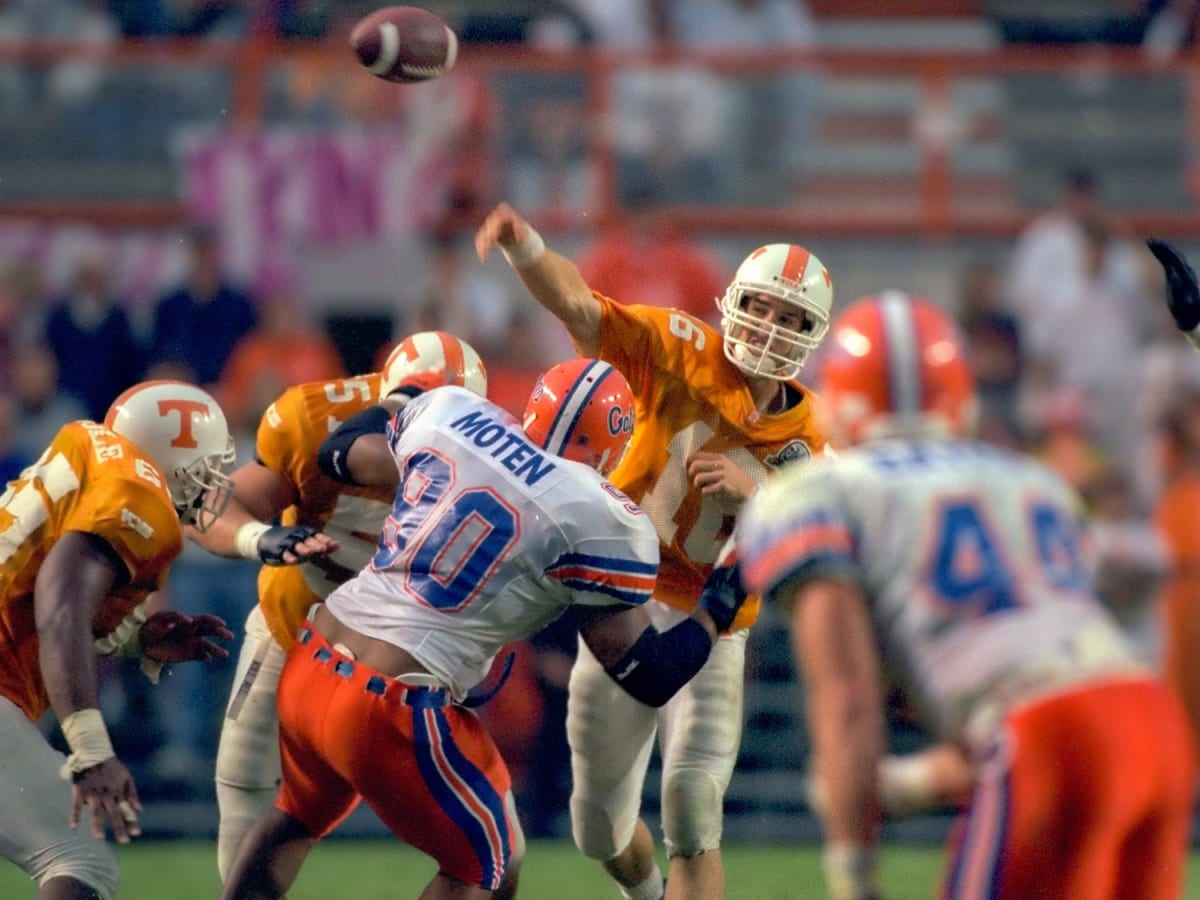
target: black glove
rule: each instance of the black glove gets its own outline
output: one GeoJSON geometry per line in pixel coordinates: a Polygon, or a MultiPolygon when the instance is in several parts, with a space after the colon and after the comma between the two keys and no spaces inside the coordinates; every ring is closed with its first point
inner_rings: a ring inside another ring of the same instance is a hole
{"type": "Polygon", "coordinates": [[[1176,247],[1162,240],[1151,239],[1146,242],[1149,249],[1162,266],[1166,277],[1168,307],[1177,326],[1181,331],[1190,332],[1200,326],[1200,285],[1198,285],[1196,273],[1176,247]]]}
{"type": "Polygon", "coordinates": [[[259,559],[266,565],[275,566],[287,565],[310,558],[315,555],[297,552],[296,547],[305,540],[319,533],[318,529],[305,525],[295,525],[291,526],[273,526],[260,536],[257,547],[259,559]],[[297,559],[290,562],[285,561],[284,553],[292,553],[297,559]]]}
{"type": "Polygon", "coordinates": [[[742,586],[739,569],[736,562],[715,568],[708,578],[700,594],[699,603],[711,616],[720,632],[727,631],[731,626],[738,612],[748,597],[742,586]]]}

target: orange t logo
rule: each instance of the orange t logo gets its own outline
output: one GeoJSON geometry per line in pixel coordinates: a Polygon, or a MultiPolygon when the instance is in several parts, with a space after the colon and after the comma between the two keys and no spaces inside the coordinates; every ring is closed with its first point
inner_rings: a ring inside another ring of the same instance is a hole
{"type": "Polygon", "coordinates": [[[165,399],[158,402],[158,408],[160,415],[165,416],[170,412],[175,411],[180,414],[180,431],[178,436],[171,440],[171,446],[183,448],[194,448],[198,446],[197,442],[192,432],[193,415],[207,415],[209,411],[208,405],[204,402],[180,399],[165,399]]]}

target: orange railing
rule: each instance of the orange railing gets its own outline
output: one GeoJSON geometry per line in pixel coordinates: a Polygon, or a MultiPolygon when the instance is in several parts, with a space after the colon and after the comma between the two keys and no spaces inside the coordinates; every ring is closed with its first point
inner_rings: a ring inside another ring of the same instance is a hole
{"type": "MultiPolygon", "coordinates": [[[[1200,149],[1200,60],[1185,58],[1152,71],[1137,50],[1086,48],[1010,48],[980,51],[913,51],[851,50],[689,53],[686,60],[734,77],[792,70],[813,70],[830,79],[907,79],[919,85],[922,106],[944,108],[956,83],[962,80],[1030,76],[1063,79],[1084,71],[1103,71],[1108,77],[1150,76],[1182,83],[1189,144],[1200,149]]],[[[959,202],[971,188],[955,172],[950,149],[934,144],[915,144],[919,162],[912,176],[912,201],[884,207],[791,206],[676,206],[670,212],[680,223],[708,232],[816,230],[828,233],[944,236],[953,234],[1008,235],[1027,219],[1030,211],[1011,201],[974,209],[959,202]]],[[[0,65],[45,66],[64,61],[96,63],[108,67],[201,67],[225,70],[233,76],[228,123],[239,128],[256,128],[263,122],[267,77],[274,67],[300,59],[337,69],[355,65],[344,42],[280,42],[267,36],[240,42],[165,40],[125,42],[104,49],[63,43],[0,43],[0,65]]],[[[540,72],[579,72],[587,75],[588,118],[604,122],[611,108],[613,75],[633,66],[681,60],[680,51],[550,53],[523,49],[470,47],[470,63],[485,73],[540,72]]],[[[177,222],[183,213],[176,201],[79,201],[66,196],[28,201],[0,201],[0,217],[63,221],[85,221],[114,226],[156,226],[177,222]]],[[[1200,218],[1188,207],[1171,209],[1135,208],[1124,210],[1129,224],[1139,230],[1179,237],[1200,237],[1200,218]]],[[[612,141],[599,129],[589,144],[590,163],[599,178],[595,211],[601,217],[621,214],[614,186],[616,165],[612,141]]],[[[563,228],[578,220],[557,210],[543,210],[539,220],[563,228]]],[[[1168,174],[1183,183],[1183,172],[1168,174]]]]}

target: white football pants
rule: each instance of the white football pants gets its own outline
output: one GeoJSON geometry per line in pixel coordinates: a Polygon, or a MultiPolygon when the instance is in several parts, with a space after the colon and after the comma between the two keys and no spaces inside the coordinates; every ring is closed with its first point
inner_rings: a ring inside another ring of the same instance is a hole
{"type": "MultiPolygon", "coordinates": [[[[570,808],[574,841],[585,855],[600,860],[612,859],[630,843],[639,814],[641,795],[655,735],[659,731],[662,760],[662,824],[668,855],[689,857],[720,847],[723,801],[737,759],[742,729],[745,650],[749,629],[739,629],[718,639],[704,668],[659,710],[634,700],[607,674],[581,640],[570,680],[567,725],[572,757],[573,786],[570,808]]],[[[655,626],[664,631],[685,617],[682,613],[657,601],[648,605],[655,626]]]]}

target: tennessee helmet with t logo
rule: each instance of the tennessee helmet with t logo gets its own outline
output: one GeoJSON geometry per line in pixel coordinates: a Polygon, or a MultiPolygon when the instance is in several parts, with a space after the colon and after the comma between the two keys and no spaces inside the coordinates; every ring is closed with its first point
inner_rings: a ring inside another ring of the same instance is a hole
{"type": "Polygon", "coordinates": [[[833,322],[830,339],[820,356],[819,391],[842,438],[851,444],[886,437],[966,436],[974,429],[978,406],[973,374],[966,357],[963,341],[953,320],[929,300],[891,289],[856,301],[833,322]]]}
{"type": "Polygon", "coordinates": [[[463,387],[482,397],[487,397],[487,373],[479,354],[466,342],[447,332],[441,331],[428,331],[412,334],[399,343],[389,355],[382,370],[381,400],[401,386],[411,385],[424,390],[439,386],[454,385],[463,387]]]}
{"type": "Polygon", "coordinates": [[[576,359],[552,367],[540,376],[526,406],[522,428],[534,442],[548,451],[564,458],[585,463],[605,475],[612,471],[623,457],[633,430],[634,410],[632,390],[623,375],[609,364],[595,359],[576,359]]]}
{"type": "Polygon", "coordinates": [[[202,532],[223,512],[232,494],[232,482],[227,473],[235,461],[235,448],[224,413],[211,395],[196,386],[174,380],[152,380],[135,385],[119,396],[107,412],[104,423],[107,428],[128,440],[158,466],[165,478],[165,485],[183,524],[193,524],[202,532]]]}
{"type": "Polygon", "coordinates": [[[725,355],[735,366],[748,375],[779,380],[792,380],[797,377],[810,352],[818,346],[828,331],[833,297],[832,281],[828,271],[817,257],[800,245],[770,244],[757,249],[741,263],[724,295],[716,301],[722,315],[725,355]]]}

